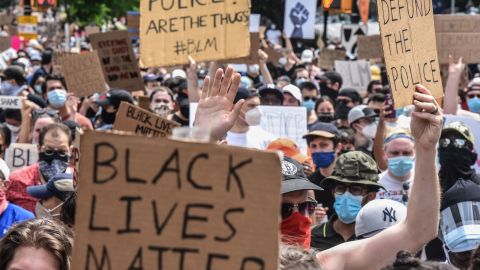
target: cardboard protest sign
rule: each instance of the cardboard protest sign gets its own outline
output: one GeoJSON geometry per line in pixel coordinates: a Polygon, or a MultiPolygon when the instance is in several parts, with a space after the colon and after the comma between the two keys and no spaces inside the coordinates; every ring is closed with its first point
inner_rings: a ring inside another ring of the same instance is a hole
{"type": "Polygon", "coordinates": [[[165,137],[171,135],[173,128],[181,126],[177,123],[160,117],[153,113],[129,103],[122,102],[116,116],[116,119],[113,128],[115,130],[132,132],[136,134],[154,137],[165,137]]]}
{"type": "Polygon", "coordinates": [[[74,93],[79,97],[87,96],[97,92],[102,92],[107,90],[106,83],[97,53],[97,51],[90,52],[76,55],[66,55],[60,58],[61,68],[69,91],[74,93]]]}
{"type": "Polygon", "coordinates": [[[14,96],[0,96],[0,108],[5,109],[22,109],[23,105],[22,97],[14,96]]]}
{"type": "Polygon", "coordinates": [[[127,20],[128,32],[130,39],[134,40],[138,40],[139,39],[140,17],[140,12],[136,11],[129,11],[127,14],[127,20]]]}
{"type": "Polygon", "coordinates": [[[98,33],[100,33],[100,28],[97,26],[86,26],[85,29],[85,34],[88,36],[98,33]]]}
{"type": "Polygon", "coordinates": [[[279,158],[275,153],[271,153],[213,144],[183,142],[171,140],[153,140],[148,138],[105,133],[87,132],[81,137],[80,166],[74,246],[72,269],[251,269],[277,270],[279,234],[278,223],[280,204],[281,168],[279,158]]]}
{"type": "Polygon", "coordinates": [[[315,34],[314,30],[315,20],[317,5],[317,0],[286,0],[285,3],[284,26],[284,32],[289,38],[310,39],[315,39],[315,34]]]}
{"type": "Polygon", "coordinates": [[[402,4],[399,2],[385,0],[377,1],[377,5],[383,50],[387,71],[388,78],[395,102],[395,108],[402,108],[408,105],[412,104],[416,84],[421,84],[430,90],[435,98],[439,99],[443,97],[443,88],[441,79],[439,62],[437,57],[437,53],[434,24],[433,19],[432,2],[428,0],[422,1],[407,1],[402,4]]]}
{"type": "Polygon", "coordinates": [[[250,33],[250,43],[251,41],[250,48],[250,53],[248,57],[247,57],[236,59],[226,61],[226,62],[233,63],[243,63],[251,65],[256,64],[258,64],[259,59],[258,55],[258,51],[260,48],[260,42],[259,33],[250,33]]]}
{"type": "Polygon", "coordinates": [[[341,31],[341,41],[342,45],[346,48],[347,53],[354,55],[356,54],[358,37],[363,36],[367,34],[367,26],[364,24],[342,24],[341,31]]]}
{"type": "Polygon", "coordinates": [[[4,36],[0,37],[0,51],[4,51],[10,48],[11,46],[11,38],[9,37],[2,37],[4,36]]]}
{"type": "Polygon", "coordinates": [[[480,32],[478,25],[480,25],[480,20],[479,16],[465,15],[460,15],[455,14],[455,15],[434,15],[435,31],[438,33],[469,33],[480,32]]]}
{"type": "Polygon", "coordinates": [[[149,110],[150,106],[150,98],[146,96],[137,96],[137,98],[138,106],[143,109],[148,110],[149,110]]]}
{"type": "Polygon", "coordinates": [[[12,143],[6,150],[5,157],[5,161],[10,170],[14,171],[33,164],[38,161],[38,148],[36,144],[28,144],[12,143]]]}
{"type": "Polygon", "coordinates": [[[130,91],[144,90],[144,84],[140,72],[127,31],[112,31],[114,32],[99,33],[89,36],[93,49],[98,51],[101,62],[104,75],[107,82],[111,88],[118,88],[130,91]]]}
{"type": "Polygon", "coordinates": [[[0,17],[0,25],[2,26],[7,25],[11,25],[14,20],[14,16],[13,15],[1,14],[0,17]]]}
{"type": "Polygon", "coordinates": [[[203,2],[193,1],[174,1],[167,5],[162,1],[141,1],[140,36],[142,41],[140,45],[140,54],[143,64],[147,66],[168,66],[188,63],[188,55],[192,56],[196,61],[219,60],[240,58],[248,55],[250,43],[249,38],[249,19],[250,13],[249,0],[219,1],[212,0],[203,2]]]}
{"type": "Polygon", "coordinates": [[[381,40],[379,35],[373,35],[371,36],[358,36],[357,45],[358,43],[358,49],[357,53],[358,59],[362,59],[381,58],[383,57],[383,54],[381,40]]]}
{"type": "Polygon", "coordinates": [[[17,17],[18,27],[18,32],[20,36],[27,40],[34,39],[38,39],[38,17],[36,16],[19,16],[17,17]]]}
{"type": "Polygon", "coordinates": [[[325,49],[320,52],[318,64],[319,67],[326,70],[332,70],[335,64],[335,61],[340,60],[345,60],[346,56],[346,52],[342,50],[333,50],[325,49]]]}
{"type": "Polygon", "coordinates": [[[369,62],[362,60],[356,61],[335,61],[335,70],[340,73],[345,82],[342,85],[343,88],[351,88],[356,89],[360,93],[366,93],[367,88],[369,83],[371,79],[371,75],[369,62]]]}

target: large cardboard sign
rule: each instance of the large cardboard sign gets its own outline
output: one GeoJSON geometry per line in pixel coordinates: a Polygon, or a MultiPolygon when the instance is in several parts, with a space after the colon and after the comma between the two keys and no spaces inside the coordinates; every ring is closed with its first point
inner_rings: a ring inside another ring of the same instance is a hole
{"type": "Polygon", "coordinates": [[[258,64],[259,59],[258,55],[258,51],[260,48],[260,40],[259,33],[250,33],[250,43],[251,41],[250,48],[250,53],[248,57],[246,57],[238,59],[229,60],[226,62],[233,63],[243,63],[251,65],[256,64],[258,64]]]}
{"type": "Polygon", "coordinates": [[[98,56],[97,51],[90,52],[76,55],[65,55],[60,58],[61,68],[69,91],[74,93],[79,97],[87,96],[97,92],[102,92],[107,90],[106,83],[98,56]]]}
{"type": "Polygon", "coordinates": [[[327,70],[331,70],[334,68],[335,62],[335,61],[340,60],[345,60],[346,56],[346,52],[342,50],[335,50],[323,49],[320,53],[319,57],[318,66],[323,69],[327,70]]]}
{"type": "Polygon", "coordinates": [[[317,0],[286,0],[285,3],[284,28],[284,31],[289,38],[308,39],[315,39],[315,21],[317,4],[317,0]]]}
{"type": "Polygon", "coordinates": [[[367,88],[371,78],[370,66],[368,62],[364,60],[357,61],[335,61],[335,70],[340,73],[344,81],[342,88],[351,88],[355,89],[360,93],[366,93],[367,88]]]}
{"type": "Polygon", "coordinates": [[[7,149],[5,155],[5,161],[10,170],[14,171],[33,164],[38,161],[38,148],[36,144],[30,144],[12,143],[7,149]]]}
{"type": "Polygon", "coordinates": [[[381,58],[383,57],[382,46],[381,42],[380,37],[379,35],[374,35],[370,36],[358,36],[357,45],[358,43],[358,52],[357,50],[358,59],[362,59],[381,58]]]}
{"type": "Polygon", "coordinates": [[[22,37],[26,40],[34,39],[38,39],[38,17],[36,16],[19,16],[17,17],[18,27],[18,32],[20,36],[21,37],[22,37]]]}
{"type": "Polygon", "coordinates": [[[136,134],[154,137],[165,137],[171,135],[173,128],[181,126],[177,123],[160,117],[146,110],[129,103],[122,102],[117,113],[113,129],[115,130],[132,132],[136,134]]]}
{"type": "Polygon", "coordinates": [[[115,32],[100,33],[89,36],[93,49],[98,51],[105,78],[110,87],[124,89],[130,91],[144,90],[144,84],[140,72],[127,31],[113,31],[115,32]]]}
{"type": "Polygon", "coordinates": [[[443,88],[441,79],[439,62],[437,56],[435,33],[433,18],[432,2],[428,0],[422,1],[397,1],[379,0],[377,5],[383,50],[387,71],[388,78],[395,102],[395,108],[401,108],[406,106],[412,104],[416,84],[421,84],[427,87],[437,99],[443,97],[443,88]]]}
{"type": "Polygon", "coordinates": [[[434,15],[435,31],[438,33],[463,33],[480,32],[480,30],[478,27],[480,24],[480,16],[464,15],[434,15]]]}
{"type": "Polygon", "coordinates": [[[281,166],[277,154],[213,144],[191,143],[103,133],[88,132],[81,137],[80,166],[75,233],[74,257],[71,269],[253,269],[276,270],[278,258],[278,225],[280,206],[281,166]]]}
{"type": "Polygon", "coordinates": [[[22,109],[23,105],[22,97],[14,96],[0,96],[0,108],[5,109],[22,109]]]}
{"type": "Polygon", "coordinates": [[[207,1],[141,1],[140,32],[140,50],[141,60],[145,66],[169,66],[188,63],[188,55],[192,56],[196,61],[219,60],[241,58],[249,55],[249,19],[250,13],[249,0],[222,1],[214,0],[207,1]]]}
{"type": "Polygon", "coordinates": [[[0,51],[4,51],[10,48],[11,46],[11,39],[8,35],[7,37],[1,36],[0,39],[0,51]]]}

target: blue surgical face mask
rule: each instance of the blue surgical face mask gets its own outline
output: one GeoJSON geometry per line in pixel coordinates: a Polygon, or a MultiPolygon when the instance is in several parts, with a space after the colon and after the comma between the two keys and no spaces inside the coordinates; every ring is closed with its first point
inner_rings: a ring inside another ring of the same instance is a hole
{"type": "Polygon", "coordinates": [[[355,222],[357,216],[361,208],[361,202],[363,198],[362,196],[354,196],[348,191],[343,194],[339,195],[335,195],[334,209],[338,217],[343,223],[348,224],[355,222]]]}
{"type": "Polygon", "coordinates": [[[296,86],[300,86],[300,84],[301,84],[308,81],[308,80],[304,78],[300,78],[295,80],[295,84],[296,86]]]}
{"type": "Polygon", "coordinates": [[[316,153],[312,153],[312,159],[314,163],[317,168],[325,168],[329,167],[332,164],[335,159],[335,152],[314,152],[316,153]]]}
{"type": "Polygon", "coordinates": [[[34,89],[37,94],[42,94],[42,85],[38,84],[34,86],[34,89]]]}
{"type": "Polygon", "coordinates": [[[395,110],[396,112],[396,116],[398,117],[404,114],[405,108],[400,108],[395,110]]]}
{"type": "Polygon", "coordinates": [[[444,242],[450,251],[455,252],[462,252],[476,249],[480,243],[480,227],[475,224],[470,225],[465,225],[459,228],[455,229],[444,236],[444,242]]]}
{"type": "Polygon", "coordinates": [[[471,98],[473,99],[469,99],[467,103],[470,111],[476,113],[480,113],[480,98],[471,98]]]}
{"type": "Polygon", "coordinates": [[[403,177],[407,175],[412,169],[414,164],[414,158],[409,156],[397,156],[399,157],[389,158],[388,161],[388,168],[390,172],[394,175],[399,177],[403,177]]]}
{"type": "Polygon", "coordinates": [[[53,108],[57,108],[57,109],[65,105],[67,95],[66,91],[62,89],[54,89],[56,90],[49,91],[47,94],[47,98],[49,103],[53,108]]]}
{"type": "Polygon", "coordinates": [[[308,110],[306,111],[312,111],[315,107],[315,103],[314,101],[310,99],[311,100],[305,101],[304,101],[302,105],[308,110]]]}
{"type": "Polygon", "coordinates": [[[0,86],[2,94],[2,95],[6,95],[10,96],[19,94],[17,92],[19,88],[19,86],[13,84],[8,81],[3,81],[0,86]]]}

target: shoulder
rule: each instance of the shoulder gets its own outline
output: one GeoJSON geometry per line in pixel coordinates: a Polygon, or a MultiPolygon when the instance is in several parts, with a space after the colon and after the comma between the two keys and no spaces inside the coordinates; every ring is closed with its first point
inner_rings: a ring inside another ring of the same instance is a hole
{"type": "Polygon", "coordinates": [[[10,202],[8,208],[10,208],[10,211],[15,215],[17,219],[21,220],[34,218],[34,214],[31,212],[15,204],[11,203],[10,202]]]}
{"type": "Polygon", "coordinates": [[[27,183],[36,182],[39,177],[39,167],[38,163],[36,163],[31,165],[17,170],[11,173],[9,177],[9,181],[12,183],[16,182],[20,182],[27,183]]]}

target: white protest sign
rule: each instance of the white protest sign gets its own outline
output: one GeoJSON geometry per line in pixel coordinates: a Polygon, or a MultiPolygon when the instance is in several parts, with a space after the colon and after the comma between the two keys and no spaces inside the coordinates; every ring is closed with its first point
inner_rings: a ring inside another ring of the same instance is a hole
{"type": "Polygon", "coordinates": [[[363,36],[367,34],[367,25],[359,24],[344,24],[342,25],[341,34],[341,41],[342,45],[346,48],[347,53],[349,53],[353,55],[356,55],[357,47],[358,36],[363,36]]]}
{"type": "Polygon", "coordinates": [[[249,31],[252,33],[257,33],[259,32],[260,22],[261,15],[259,14],[250,14],[249,25],[249,31]]]}
{"type": "Polygon", "coordinates": [[[5,109],[22,109],[22,99],[21,97],[11,96],[0,96],[0,108],[5,109]]]}
{"type": "MultiPolygon", "coordinates": [[[[471,129],[470,130],[473,134],[475,140],[474,143],[474,149],[477,154],[480,149],[480,121],[479,121],[467,116],[447,115],[445,115],[445,121],[444,126],[452,122],[458,121],[462,122],[467,126],[471,129]]],[[[480,154],[476,162],[472,167],[476,170],[477,174],[480,174],[480,154]]]]}
{"type": "Polygon", "coordinates": [[[284,30],[284,31],[289,38],[310,39],[315,39],[315,21],[317,4],[317,0],[286,0],[285,3],[284,30]]]}
{"type": "Polygon", "coordinates": [[[14,48],[10,48],[1,53],[3,59],[6,61],[11,61],[9,60],[14,59],[18,57],[17,53],[14,48]]]}
{"type": "Polygon", "coordinates": [[[33,164],[38,161],[38,149],[36,144],[30,144],[12,143],[7,149],[5,155],[5,160],[7,164],[11,171],[14,171],[33,164]]]}
{"type": "Polygon", "coordinates": [[[368,62],[364,60],[357,61],[335,61],[335,70],[340,73],[344,81],[342,88],[352,88],[357,90],[361,94],[366,92],[369,83],[371,79],[370,66],[368,62]]]}

